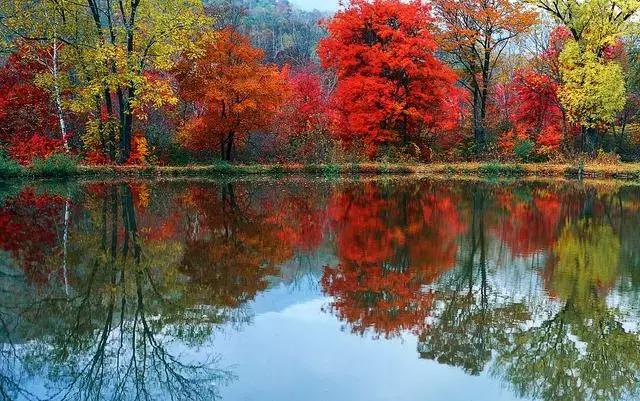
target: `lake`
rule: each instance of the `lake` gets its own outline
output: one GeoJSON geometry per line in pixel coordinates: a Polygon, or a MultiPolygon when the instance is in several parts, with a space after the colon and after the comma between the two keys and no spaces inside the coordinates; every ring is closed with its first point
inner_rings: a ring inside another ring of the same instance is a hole
{"type": "Polygon", "coordinates": [[[116,182],[95,181],[0,183],[0,395],[7,400],[169,400],[442,401],[585,400],[610,401],[634,399],[640,394],[640,186],[556,181],[518,183],[409,178],[334,179],[283,177],[224,181],[171,180],[116,182]]]}

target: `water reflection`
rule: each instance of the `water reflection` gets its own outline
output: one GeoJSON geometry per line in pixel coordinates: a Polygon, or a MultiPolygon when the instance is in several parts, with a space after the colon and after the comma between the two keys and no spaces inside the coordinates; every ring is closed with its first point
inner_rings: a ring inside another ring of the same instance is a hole
{"type": "MultiPolygon", "coordinates": [[[[512,398],[543,400],[619,400],[637,396],[640,367],[639,296],[640,280],[640,188],[569,183],[525,183],[447,182],[419,180],[333,182],[295,179],[282,181],[226,182],[160,182],[36,184],[0,189],[0,359],[0,393],[3,399],[217,399],[231,387],[257,379],[240,375],[235,367],[259,362],[260,348],[242,360],[225,360],[225,349],[218,337],[260,328],[253,309],[259,296],[286,298],[277,288],[294,289],[302,281],[316,289],[322,300],[315,313],[336,318],[348,334],[375,343],[414,338],[412,353],[424,363],[435,362],[508,388],[512,398]]],[[[292,365],[271,361],[286,376],[292,365]]],[[[282,342],[295,331],[282,329],[282,342]]],[[[350,355],[330,355],[336,363],[350,355]]],[[[424,399],[419,392],[408,399],[424,399]]]]}

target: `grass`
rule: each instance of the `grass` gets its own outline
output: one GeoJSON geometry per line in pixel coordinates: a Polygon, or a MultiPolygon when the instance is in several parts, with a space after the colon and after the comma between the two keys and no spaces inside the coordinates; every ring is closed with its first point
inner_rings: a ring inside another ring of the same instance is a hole
{"type": "Polygon", "coordinates": [[[1,154],[0,155],[0,178],[6,178],[4,179],[15,177],[19,177],[24,173],[23,169],[20,164],[13,160],[1,154]]]}
{"type": "Polygon", "coordinates": [[[417,175],[435,175],[447,177],[486,177],[490,178],[551,177],[640,180],[640,163],[596,164],[503,163],[495,162],[486,162],[414,164],[372,163],[321,164],[304,165],[300,164],[259,164],[238,165],[220,162],[211,165],[185,166],[92,166],[76,165],[74,160],[62,155],[54,155],[48,159],[35,162],[31,167],[23,168],[6,160],[0,159],[0,179],[11,179],[16,176],[33,177],[69,177],[80,176],[104,178],[116,177],[121,178],[152,177],[205,177],[267,175],[272,176],[295,175],[312,175],[330,178],[346,175],[365,176],[388,175],[404,176],[417,175]]]}

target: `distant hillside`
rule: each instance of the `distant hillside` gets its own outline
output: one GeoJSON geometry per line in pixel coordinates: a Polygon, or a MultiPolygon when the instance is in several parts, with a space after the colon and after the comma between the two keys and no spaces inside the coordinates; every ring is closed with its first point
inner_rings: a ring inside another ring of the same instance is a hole
{"type": "Polygon", "coordinates": [[[304,65],[316,60],[315,50],[318,42],[325,34],[325,30],[320,26],[320,22],[331,14],[315,11],[306,11],[298,8],[287,0],[205,0],[209,12],[217,16],[217,24],[221,26],[232,25],[250,37],[254,45],[261,48],[265,51],[266,61],[281,64],[304,65]]]}

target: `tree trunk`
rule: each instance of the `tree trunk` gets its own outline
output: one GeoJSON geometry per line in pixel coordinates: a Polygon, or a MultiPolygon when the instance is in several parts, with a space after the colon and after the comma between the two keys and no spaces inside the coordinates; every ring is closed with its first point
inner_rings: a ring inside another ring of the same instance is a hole
{"type": "MultiPolygon", "coordinates": [[[[109,157],[111,162],[116,162],[116,133],[113,124],[108,124],[108,149],[109,157]]],[[[105,100],[105,104],[107,112],[109,118],[109,122],[111,122],[113,115],[113,103],[111,97],[111,93],[108,87],[105,87],[103,93],[105,100]]],[[[98,118],[102,118],[99,115],[98,118]]]]}
{"type": "Polygon", "coordinates": [[[54,86],[54,95],[57,115],[58,117],[61,134],[64,146],[66,152],[69,153],[70,149],[62,106],[61,94],[58,77],[58,51],[57,34],[54,29],[52,60],[52,71],[54,86]]]}
{"type": "Polygon", "coordinates": [[[488,96],[488,92],[491,70],[491,50],[489,50],[489,43],[485,42],[484,58],[482,64],[482,77],[481,88],[479,88],[478,107],[478,115],[475,124],[475,128],[474,137],[476,141],[476,146],[477,153],[481,153],[485,151],[486,143],[485,121],[486,115],[486,107],[488,96]]]}
{"type": "Polygon", "coordinates": [[[232,162],[233,153],[234,141],[235,133],[231,132],[228,136],[227,146],[226,151],[226,156],[225,160],[230,162],[231,160],[232,162]]]}
{"type": "MultiPolygon", "coordinates": [[[[130,100],[130,94],[123,94],[120,90],[118,95],[120,106],[120,125],[121,123],[119,148],[120,152],[120,162],[124,163],[130,158],[133,126],[131,105],[130,100]]],[[[132,92],[131,88],[126,92],[132,92]]]]}
{"type": "Polygon", "coordinates": [[[597,130],[592,127],[583,127],[582,131],[583,133],[583,151],[587,153],[592,154],[596,151],[598,144],[597,130]]]}
{"type": "Polygon", "coordinates": [[[485,147],[486,141],[485,131],[484,126],[484,113],[485,107],[483,103],[482,96],[479,89],[474,92],[473,107],[473,126],[474,140],[476,147],[475,151],[477,155],[483,152],[485,147]]]}

